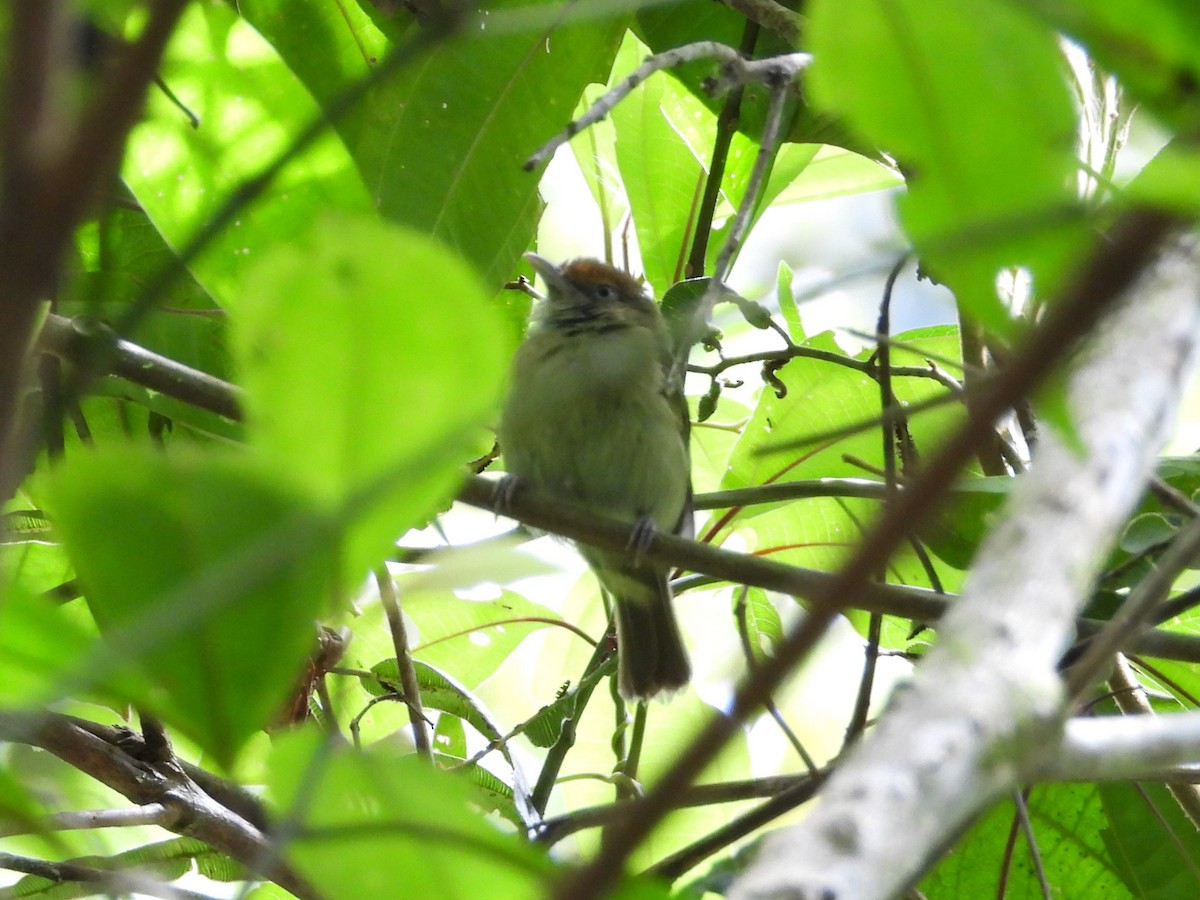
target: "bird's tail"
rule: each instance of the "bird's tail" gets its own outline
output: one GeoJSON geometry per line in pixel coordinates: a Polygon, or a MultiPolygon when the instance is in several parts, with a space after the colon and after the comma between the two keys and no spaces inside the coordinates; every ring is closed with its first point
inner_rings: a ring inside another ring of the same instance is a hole
{"type": "Polygon", "coordinates": [[[619,659],[619,689],[622,696],[630,700],[648,699],[661,694],[669,694],[685,686],[691,678],[690,664],[671,604],[669,589],[665,589],[663,595],[650,604],[641,599],[615,598],[615,606],[619,659]]]}
{"type": "Polygon", "coordinates": [[[672,598],[665,567],[632,564],[628,557],[595,551],[585,553],[589,562],[614,602],[619,658],[619,691],[628,700],[640,700],[674,692],[687,684],[691,676],[691,668],[672,605],[672,598]]]}

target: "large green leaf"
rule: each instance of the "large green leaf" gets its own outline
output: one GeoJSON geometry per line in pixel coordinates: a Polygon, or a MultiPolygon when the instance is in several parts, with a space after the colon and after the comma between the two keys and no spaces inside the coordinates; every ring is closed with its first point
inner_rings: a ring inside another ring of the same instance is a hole
{"type": "MultiPolygon", "coordinates": [[[[71,293],[62,300],[57,311],[67,316],[84,313],[116,322],[142,292],[144,285],[174,260],[174,254],[145,212],[121,203],[106,211],[101,219],[82,228],[77,237],[80,259],[85,269],[71,284],[71,293]]],[[[160,308],[143,320],[132,336],[140,344],[177,361],[222,378],[228,378],[228,356],[224,346],[224,319],[209,294],[186,272],[171,287],[160,308]]],[[[128,194],[121,199],[132,202],[128,194]]]]}
{"type": "MultiPolygon", "coordinates": [[[[612,119],[616,132],[616,157],[629,202],[646,279],[660,294],[687,274],[684,270],[705,175],[705,161],[711,153],[712,129],[691,128],[694,143],[689,143],[680,124],[684,118],[708,117],[701,106],[677,83],[661,76],[650,78],[612,112],[612,119]]],[[[635,69],[645,50],[632,36],[622,45],[613,76],[635,69]]]]}
{"type": "Polygon", "coordinates": [[[292,862],[324,895],[340,898],[421,897],[457,898],[542,896],[555,869],[546,857],[524,841],[500,831],[471,808],[472,791],[466,780],[438,770],[413,755],[401,756],[389,745],[377,745],[369,752],[359,754],[344,744],[331,746],[325,737],[312,734],[292,734],[277,743],[269,768],[268,797],[296,828],[287,852],[292,862]]]}
{"type": "Polygon", "coordinates": [[[94,454],[75,454],[55,472],[52,484],[53,515],[108,648],[80,665],[74,679],[98,682],[120,698],[137,703],[179,728],[223,764],[230,764],[243,743],[281,710],[314,638],[313,622],[331,596],[337,571],[335,547],[328,529],[306,505],[237,458],[177,452],[168,457],[143,447],[110,447],[94,454]],[[140,675],[141,689],[113,679],[131,670],[140,675]]]}
{"type": "Polygon", "coordinates": [[[1193,823],[1162,784],[1103,784],[1098,789],[1109,824],[1100,833],[1115,862],[1116,868],[1132,895],[1147,900],[1169,900],[1200,895],[1200,838],[1193,823]]]}
{"type": "MultiPolygon", "coordinates": [[[[881,444],[877,427],[851,434],[837,433],[842,429],[866,423],[879,416],[881,404],[877,382],[863,372],[820,359],[796,357],[775,373],[787,390],[783,398],[769,388],[762,391],[756,409],[731,458],[723,488],[733,488],[805,478],[838,477],[863,477],[863,468],[845,457],[850,455],[875,467],[882,466],[881,444]],[[829,437],[797,447],[792,445],[825,435],[829,437]]],[[[893,366],[922,366],[925,353],[941,359],[953,359],[957,353],[956,329],[940,328],[898,335],[892,357],[893,366]]],[[[910,423],[919,450],[928,450],[949,425],[949,406],[915,415],[910,423]]],[[[910,404],[946,395],[946,389],[930,378],[892,376],[892,386],[898,400],[910,404]]],[[[804,345],[816,351],[839,354],[843,353],[828,332],[805,341],[804,345]]]]}
{"type": "Polygon", "coordinates": [[[0,705],[11,707],[31,707],[57,699],[68,686],[68,675],[75,670],[83,655],[93,647],[94,627],[78,609],[53,605],[46,597],[31,595],[19,584],[7,584],[0,602],[0,705]]]}
{"type": "Polygon", "coordinates": [[[1002,267],[1028,266],[1040,290],[1051,292],[1067,263],[1076,256],[1084,236],[1076,213],[1075,119],[1063,59],[1055,34],[1003,0],[984,0],[966,5],[927,0],[820,0],[811,5],[810,30],[815,61],[807,80],[814,97],[897,158],[908,179],[908,191],[899,204],[903,222],[929,270],[953,289],[965,310],[997,330],[1008,320],[996,295],[995,280],[1002,267]]]}
{"type": "Polygon", "coordinates": [[[1068,34],[1082,45],[1101,66],[1119,76],[1123,87],[1156,112],[1185,127],[1194,127],[1199,108],[1195,86],[1200,80],[1200,7],[1189,0],[1019,0],[1019,4],[1068,34]]]}
{"type": "MultiPolygon", "coordinates": [[[[524,159],[567,124],[586,84],[605,79],[626,21],[623,13],[564,26],[559,5],[549,0],[533,3],[505,0],[489,4],[480,25],[443,41],[371,91],[359,107],[336,126],[371,192],[372,203],[387,217],[440,238],[475,265],[494,289],[511,277],[521,253],[529,246],[540,211],[536,176],[521,170],[524,159]],[[544,18],[506,19],[506,11],[541,11],[544,18]]],[[[277,48],[317,98],[328,104],[339,88],[368,73],[374,56],[386,50],[381,35],[360,9],[347,10],[349,19],[312,5],[301,9],[286,0],[247,0],[239,8],[277,48]]]]}
{"type": "MultiPolygon", "coordinates": [[[[1123,898],[1129,896],[1114,870],[1108,850],[1098,836],[1106,821],[1097,787],[1086,785],[1054,785],[1035,788],[1027,801],[1041,865],[1058,896],[1066,898],[1123,898]]],[[[1012,857],[1006,862],[1005,846],[1013,832],[1015,812],[1011,801],[998,804],[968,831],[920,885],[921,892],[931,900],[947,900],[951,898],[999,896],[1000,884],[1008,886],[1002,895],[1010,900],[1038,900],[1043,897],[1027,840],[1018,832],[1012,857]]]]}
{"type": "MultiPolygon", "coordinates": [[[[65,316],[88,315],[110,323],[120,322],[141,296],[146,284],[154,280],[163,269],[177,264],[174,253],[143,209],[128,208],[133,198],[126,196],[127,203],[113,206],[96,222],[85,225],[76,236],[81,271],[71,281],[56,310],[65,316]]],[[[138,344],[168,358],[223,379],[230,378],[224,314],[191,274],[183,271],[130,335],[138,344]]],[[[237,439],[240,427],[215,414],[123,380],[107,378],[94,391],[135,401],[191,431],[237,439]]],[[[109,400],[107,406],[121,410],[121,402],[109,400]]]]}
{"type": "Polygon", "coordinates": [[[235,315],[234,346],[246,392],[249,443],[272,469],[333,511],[370,493],[370,508],[361,510],[347,543],[347,571],[357,576],[383,556],[391,542],[409,528],[424,521],[451,494],[468,460],[488,449],[482,427],[496,410],[510,349],[506,333],[473,269],[429,237],[367,217],[327,216],[316,222],[304,237],[266,253],[247,282],[248,290],[235,315]],[[454,302],[431,301],[434,290],[454,302]]]}
{"type": "MultiPolygon", "coordinates": [[[[130,138],[123,176],[143,209],[173,248],[180,249],[211,220],[229,197],[288,150],[297,134],[321,115],[320,108],[270,46],[225,4],[192,4],[167,50],[161,73],[166,82],[201,122],[194,130],[179,109],[160,93],[151,93],[144,118],[130,138]]],[[[369,198],[345,148],[332,133],[324,135],[285,167],[257,200],[239,210],[190,269],[213,299],[223,306],[242,292],[241,276],[266,248],[289,241],[306,230],[319,209],[369,209],[369,198]]]]}
{"type": "MultiPolygon", "coordinates": [[[[818,359],[796,358],[775,373],[787,392],[783,398],[767,387],[732,453],[722,486],[727,489],[808,479],[864,476],[863,463],[875,470],[883,465],[882,444],[878,426],[848,434],[844,430],[878,418],[881,404],[878,386],[868,374],[818,359]]],[[[817,497],[784,503],[756,506],[717,515],[703,535],[722,542],[732,529],[742,529],[753,551],[787,563],[825,570],[836,570],[879,512],[879,501],[838,497],[817,497]]],[[[955,329],[939,328],[899,335],[891,358],[894,366],[920,366],[926,355],[951,360],[958,351],[955,329]]],[[[930,452],[961,416],[959,409],[952,404],[913,415],[908,424],[918,452],[930,452]]],[[[900,402],[911,404],[945,394],[945,388],[929,378],[893,376],[893,389],[900,402]]],[[[909,549],[895,555],[889,565],[889,580],[901,583],[932,586],[922,563],[909,549]]],[[[840,352],[827,332],[803,343],[816,350],[840,352]]],[[[952,591],[957,576],[942,571],[943,586],[952,591]]]]}
{"type": "Polygon", "coordinates": [[[414,653],[418,658],[451,674],[472,690],[490,677],[528,635],[562,619],[551,610],[510,592],[495,600],[468,600],[447,594],[421,593],[404,599],[404,612],[413,618],[417,627],[413,637],[414,653]]]}

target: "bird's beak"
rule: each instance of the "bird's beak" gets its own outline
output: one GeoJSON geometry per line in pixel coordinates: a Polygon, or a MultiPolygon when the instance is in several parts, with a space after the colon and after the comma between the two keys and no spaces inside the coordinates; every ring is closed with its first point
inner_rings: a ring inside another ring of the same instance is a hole
{"type": "Polygon", "coordinates": [[[556,291],[561,295],[569,291],[570,285],[561,273],[560,269],[547,259],[533,252],[523,254],[546,284],[547,292],[556,291]]]}

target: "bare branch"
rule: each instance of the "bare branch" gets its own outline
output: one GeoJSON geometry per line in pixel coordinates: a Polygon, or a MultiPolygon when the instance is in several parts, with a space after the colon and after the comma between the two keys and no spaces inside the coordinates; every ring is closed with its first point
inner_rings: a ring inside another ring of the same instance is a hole
{"type": "Polygon", "coordinates": [[[1191,771],[1190,781],[1200,780],[1200,710],[1166,715],[1079,717],[1066,722],[1061,745],[1033,774],[1038,780],[1085,782],[1101,780],[1158,780],[1183,777],[1184,772],[1172,771],[1172,767],[1185,767],[1191,771]]]}
{"type": "Polygon", "coordinates": [[[418,681],[408,643],[407,633],[394,582],[385,565],[375,570],[375,578],[390,630],[405,702],[413,732],[414,745],[417,753],[428,761],[432,758],[432,751],[427,722],[422,707],[418,681]]]}
{"type": "Polygon", "coordinates": [[[722,64],[720,73],[711,84],[714,92],[736,84],[759,83],[779,85],[791,80],[811,62],[810,54],[797,53],[760,60],[746,60],[734,49],[718,42],[704,41],[685,45],[648,57],[642,65],[596,101],[591,108],[530,156],[522,167],[529,172],[549,159],[558,148],[584,129],[604,119],[617,104],[654,73],[689,62],[712,59],[722,64]]]}
{"type": "MultiPolygon", "coordinates": [[[[87,830],[105,828],[155,825],[169,830],[178,820],[178,811],[161,804],[152,803],[128,809],[104,809],[54,814],[37,823],[47,829],[56,831],[87,830]]],[[[34,833],[31,829],[16,825],[0,825],[0,837],[34,833]]]]}
{"type": "Polygon", "coordinates": [[[123,795],[136,804],[152,804],[172,810],[175,818],[174,832],[203,842],[302,898],[319,898],[318,893],[282,859],[281,853],[268,836],[216,800],[190,778],[175,760],[159,764],[141,762],[68,717],[49,713],[37,714],[0,713],[0,739],[40,747],[123,795]]]}
{"type": "Polygon", "coordinates": [[[242,412],[242,392],[239,387],[155,353],[129,341],[119,338],[106,326],[96,321],[81,318],[69,319],[50,313],[42,326],[41,345],[61,358],[77,362],[87,357],[90,343],[98,339],[111,343],[110,373],[193,406],[210,411],[233,420],[240,420],[242,412]]]}

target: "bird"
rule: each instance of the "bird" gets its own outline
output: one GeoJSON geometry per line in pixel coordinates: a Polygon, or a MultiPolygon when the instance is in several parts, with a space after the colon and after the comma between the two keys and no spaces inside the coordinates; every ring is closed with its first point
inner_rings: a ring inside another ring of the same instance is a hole
{"type": "Polygon", "coordinates": [[[533,252],[525,255],[545,283],[545,299],[536,305],[529,329],[514,357],[509,391],[497,431],[506,472],[519,483],[528,482],[550,495],[634,525],[632,545],[623,553],[575,544],[613,603],[618,653],[618,690],[629,701],[671,696],[690,682],[691,666],[673,608],[667,565],[642,559],[640,544],[656,531],[692,537],[693,529],[688,413],[682,385],[682,367],[675,367],[671,335],[658,305],[630,275],[596,259],[579,258],[557,265],[533,252]]]}

